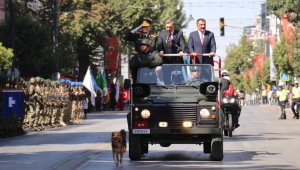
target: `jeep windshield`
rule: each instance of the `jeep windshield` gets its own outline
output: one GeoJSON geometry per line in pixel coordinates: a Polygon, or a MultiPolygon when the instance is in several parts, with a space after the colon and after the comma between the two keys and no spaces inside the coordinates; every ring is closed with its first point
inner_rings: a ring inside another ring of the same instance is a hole
{"type": "Polygon", "coordinates": [[[186,86],[197,86],[201,84],[203,82],[210,82],[214,80],[214,75],[212,66],[208,64],[192,64],[194,65],[188,64],[164,64],[164,65],[153,68],[144,67],[138,69],[137,83],[149,84],[153,84],[167,86],[183,85],[186,86]]]}

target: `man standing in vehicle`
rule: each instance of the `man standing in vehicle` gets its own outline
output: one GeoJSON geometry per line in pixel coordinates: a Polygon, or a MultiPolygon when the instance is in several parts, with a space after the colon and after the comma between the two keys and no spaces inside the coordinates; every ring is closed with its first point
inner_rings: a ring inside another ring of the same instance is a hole
{"type": "Polygon", "coordinates": [[[147,19],[143,19],[139,22],[139,26],[133,29],[126,35],[125,40],[133,42],[135,47],[136,52],[138,52],[140,51],[140,47],[139,46],[142,40],[145,39],[149,39],[150,41],[150,46],[152,51],[154,51],[155,47],[155,37],[154,35],[150,33],[151,29],[151,20],[147,19]]]}
{"type": "Polygon", "coordinates": [[[214,65],[213,56],[215,56],[216,50],[216,44],[214,36],[214,34],[206,29],[206,20],[202,18],[201,18],[197,20],[197,31],[191,32],[189,38],[188,42],[188,46],[189,52],[195,56],[196,56],[197,52],[199,54],[209,53],[211,55],[207,56],[198,56],[194,59],[196,59],[195,63],[206,64],[211,64],[212,66],[214,65]]]}
{"type": "Polygon", "coordinates": [[[166,23],[166,30],[161,32],[158,37],[157,44],[157,49],[160,55],[161,57],[162,55],[163,63],[166,64],[179,63],[183,63],[183,61],[182,57],[168,57],[164,56],[164,54],[178,54],[178,53],[182,56],[185,48],[183,33],[184,32],[175,29],[175,22],[170,20],[167,20],[166,23]]]}

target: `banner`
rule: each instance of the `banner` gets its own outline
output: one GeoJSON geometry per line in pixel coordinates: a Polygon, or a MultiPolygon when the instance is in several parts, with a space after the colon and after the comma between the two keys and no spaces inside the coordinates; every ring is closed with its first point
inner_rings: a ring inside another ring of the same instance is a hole
{"type": "Polygon", "coordinates": [[[289,61],[291,60],[292,56],[292,50],[293,50],[292,46],[289,45],[293,43],[294,42],[295,42],[297,34],[296,30],[294,26],[294,23],[290,22],[289,21],[288,19],[290,18],[290,14],[284,14],[281,18],[283,32],[285,37],[288,51],[288,57],[289,61]]]}
{"type": "Polygon", "coordinates": [[[107,84],[105,76],[105,72],[104,71],[102,75],[101,73],[97,75],[96,80],[98,86],[99,86],[103,93],[103,97],[104,96],[107,94],[108,94],[107,84]]]}
{"type": "Polygon", "coordinates": [[[3,102],[2,106],[3,110],[3,117],[6,118],[11,115],[14,115],[20,118],[23,118],[24,116],[24,92],[21,90],[3,90],[2,93],[2,98],[3,102]]]}
{"type": "Polygon", "coordinates": [[[118,43],[119,45],[118,39],[114,38],[110,38],[106,40],[107,49],[106,54],[106,56],[108,64],[108,69],[111,71],[117,71],[118,65],[119,61],[118,63],[119,56],[118,58],[119,55],[118,50],[118,43]]]}
{"type": "Polygon", "coordinates": [[[256,71],[257,70],[260,74],[261,78],[263,79],[263,68],[265,57],[266,56],[262,53],[263,54],[257,54],[254,59],[253,61],[253,65],[256,71]]]}

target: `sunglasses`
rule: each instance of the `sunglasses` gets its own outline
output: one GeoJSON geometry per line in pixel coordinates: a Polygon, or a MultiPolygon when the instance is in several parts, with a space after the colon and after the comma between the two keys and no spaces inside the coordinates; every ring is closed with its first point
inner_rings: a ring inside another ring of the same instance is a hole
{"type": "Polygon", "coordinates": [[[193,72],[201,72],[201,70],[190,70],[193,72]]]}

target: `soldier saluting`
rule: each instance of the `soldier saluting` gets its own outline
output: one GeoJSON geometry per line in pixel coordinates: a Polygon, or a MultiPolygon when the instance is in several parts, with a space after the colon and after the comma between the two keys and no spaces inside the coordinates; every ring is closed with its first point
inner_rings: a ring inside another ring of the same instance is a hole
{"type": "Polygon", "coordinates": [[[140,50],[139,46],[141,42],[143,39],[147,39],[151,40],[151,45],[150,43],[151,51],[154,51],[155,47],[155,37],[154,35],[150,33],[151,29],[151,20],[147,19],[143,19],[139,22],[139,26],[133,29],[125,36],[125,40],[130,41],[134,43],[135,49],[136,52],[140,52],[140,50]]]}

